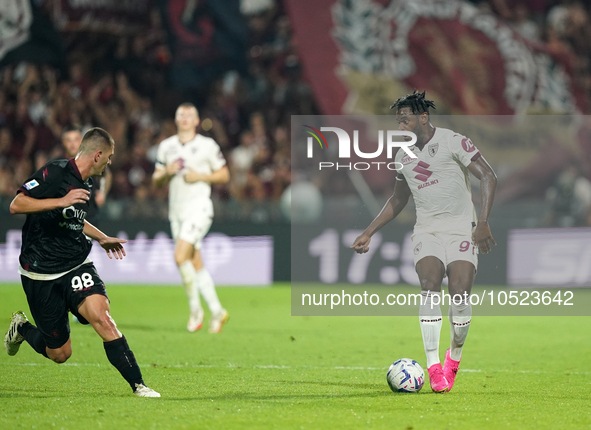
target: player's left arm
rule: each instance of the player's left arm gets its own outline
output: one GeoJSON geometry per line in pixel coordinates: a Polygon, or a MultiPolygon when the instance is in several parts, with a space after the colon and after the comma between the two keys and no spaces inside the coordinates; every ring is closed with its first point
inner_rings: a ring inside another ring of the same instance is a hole
{"type": "Polygon", "coordinates": [[[225,184],[229,182],[230,178],[230,173],[226,163],[226,161],[218,144],[210,138],[210,144],[205,148],[206,159],[212,173],[210,174],[205,174],[199,173],[190,168],[184,174],[184,178],[187,183],[193,183],[201,181],[211,184],[225,184]]]}
{"type": "Polygon", "coordinates": [[[229,170],[226,165],[210,174],[204,174],[198,173],[191,168],[184,176],[185,181],[189,183],[194,183],[200,181],[206,182],[212,184],[225,184],[229,182],[230,178],[230,174],[229,170]]]}
{"type": "Polygon", "coordinates": [[[123,245],[127,240],[111,237],[108,236],[90,223],[85,220],[83,231],[85,235],[97,241],[101,247],[105,250],[109,258],[112,259],[112,256],[115,256],[115,259],[122,259],[126,254],[123,245]]]}
{"type": "Polygon", "coordinates": [[[479,156],[476,160],[472,161],[468,166],[469,171],[480,180],[481,202],[477,225],[473,235],[473,240],[479,248],[479,251],[485,254],[491,251],[491,244],[496,244],[487,221],[492,208],[497,181],[496,175],[491,167],[483,157],[479,156]]]}

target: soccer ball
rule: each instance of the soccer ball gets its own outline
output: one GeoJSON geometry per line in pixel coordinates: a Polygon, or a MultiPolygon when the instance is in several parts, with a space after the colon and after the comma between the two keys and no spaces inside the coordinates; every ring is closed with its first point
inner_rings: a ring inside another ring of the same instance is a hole
{"type": "Polygon", "coordinates": [[[394,362],[389,368],[387,374],[387,382],[393,392],[419,392],[423,386],[425,381],[425,377],[423,369],[417,361],[407,358],[403,358],[394,362]]]}

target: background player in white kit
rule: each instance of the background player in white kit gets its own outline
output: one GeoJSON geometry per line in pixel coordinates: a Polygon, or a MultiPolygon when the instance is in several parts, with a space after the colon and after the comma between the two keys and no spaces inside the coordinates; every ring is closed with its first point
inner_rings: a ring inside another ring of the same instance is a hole
{"type": "Polygon", "coordinates": [[[187,329],[192,332],[199,330],[202,326],[204,314],[200,300],[200,293],[207,303],[212,315],[209,331],[213,333],[219,333],[230,315],[220,304],[212,277],[203,265],[200,250],[202,240],[209,230],[213,217],[213,205],[211,199],[211,184],[223,184],[228,182],[230,177],[226,162],[217,143],[213,139],[195,133],[200,120],[196,107],[190,103],[183,103],[177,108],[175,119],[177,134],[161,142],[159,146],[155,171],[152,178],[155,185],[162,185],[169,181],[169,218],[175,244],[175,260],[180,272],[189,301],[190,315],[187,329]]]}
{"type": "Polygon", "coordinates": [[[448,392],[453,386],[470,324],[472,312],[469,300],[465,299],[464,292],[470,294],[476,272],[478,250],[486,254],[491,250],[491,243],[496,245],[487,222],[492,206],[496,184],[496,174],[469,139],[448,129],[436,128],[430,124],[429,108],[435,108],[434,102],[425,99],[425,93],[414,92],[397,100],[391,107],[397,109],[396,117],[400,130],[411,131],[417,135],[417,143],[409,148],[418,158],[412,158],[403,151],[398,151],[395,160],[403,165],[398,174],[393,194],[380,213],[350,247],[359,253],[367,252],[373,234],[398,215],[407,203],[411,194],[415,202],[417,219],[412,236],[415,266],[420,281],[422,293],[419,318],[427,360],[428,371],[432,390],[436,392],[448,392]],[[442,368],[439,356],[439,343],[442,318],[439,300],[432,301],[434,296],[439,296],[444,275],[448,276],[450,296],[462,295],[463,299],[450,303],[449,318],[451,329],[451,345],[442,368]],[[480,212],[477,218],[472,201],[468,171],[480,180],[481,198],[480,212]]]}

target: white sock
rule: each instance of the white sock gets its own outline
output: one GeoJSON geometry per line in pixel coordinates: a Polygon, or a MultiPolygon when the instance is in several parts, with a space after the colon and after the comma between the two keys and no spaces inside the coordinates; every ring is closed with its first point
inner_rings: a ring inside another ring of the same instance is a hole
{"type": "Polygon", "coordinates": [[[217,295],[214,282],[211,276],[208,271],[204,267],[198,271],[195,272],[195,276],[194,283],[196,287],[203,297],[207,304],[213,316],[216,316],[220,314],[222,310],[222,307],[217,295]]]}
{"type": "Polygon", "coordinates": [[[421,292],[421,304],[419,308],[419,316],[420,324],[427,361],[427,369],[435,364],[440,363],[439,352],[439,347],[440,333],[442,325],[442,317],[440,305],[440,292],[421,292]],[[436,304],[433,304],[433,297],[438,297],[434,300],[436,304]]]}
{"type": "Polygon", "coordinates": [[[462,349],[469,331],[472,314],[472,307],[469,302],[465,303],[464,301],[458,305],[454,304],[452,300],[448,313],[450,324],[450,335],[451,339],[450,354],[450,359],[457,361],[461,360],[462,349]]]}
{"type": "Polygon", "coordinates": [[[195,284],[196,273],[193,265],[191,261],[187,260],[180,265],[179,268],[184,287],[189,301],[189,305],[190,311],[193,315],[196,315],[202,310],[198,290],[195,284]]]}

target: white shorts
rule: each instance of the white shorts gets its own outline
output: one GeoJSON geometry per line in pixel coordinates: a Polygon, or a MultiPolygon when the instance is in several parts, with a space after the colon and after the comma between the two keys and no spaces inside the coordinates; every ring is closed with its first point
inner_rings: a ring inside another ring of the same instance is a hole
{"type": "Polygon", "coordinates": [[[203,239],[210,229],[212,222],[212,217],[208,216],[193,218],[189,218],[182,221],[180,220],[171,220],[171,229],[174,241],[183,240],[192,244],[193,244],[194,248],[199,249],[201,248],[201,244],[203,239]]]}
{"type": "Polygon", "coordinates": [[[416,233],[412,237],[414,259],[415,267],[419,260],[427,256],[433,256],[439,259],[444,265],[446,269],[451,262],[459,260],[472,262],[476,270],[478,266],[478,247],[473,243],[471,234],[451,234],[441,233],[437,234],[423,233],[416,233]]]}

